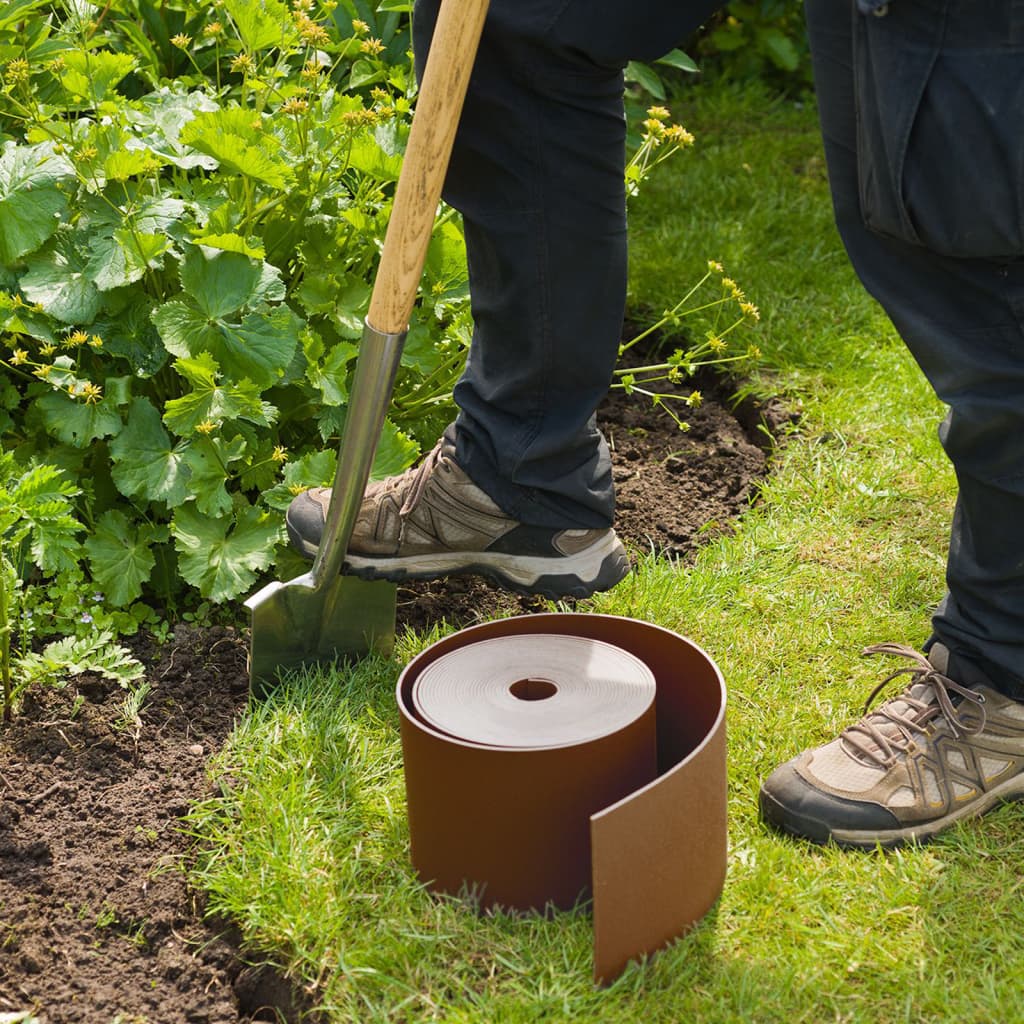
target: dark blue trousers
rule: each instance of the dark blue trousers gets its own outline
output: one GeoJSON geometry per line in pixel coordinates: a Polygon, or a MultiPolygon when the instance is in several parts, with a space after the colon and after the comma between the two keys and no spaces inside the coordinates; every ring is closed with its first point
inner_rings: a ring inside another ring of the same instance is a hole
{"type": "MultiPolygon", "coordinates": [[[[939,434],[960,483],[948,556],[947,595],[933,618],[933,636],[953,651],[953,675],[966,683],[987,682],[1024,697],[1024,0],[806,0],[817,92],[837,225],[863,285],[882,304],[949,412],[939,434]]],[[[465,215],[475,331],[465,374],[455,389],[460,410],[454,428],[458,459],[474,480],[509,512],[527,523],[552,527],[599,527],[611,524],[614,508],[609,455],[592,415],[610,383],[620,337],[626,281],[622,68],[629,58],[651,59],[681,41],[719,4],[714,0],[493,0],[446,183],[445,198],[465,215]]],[[[418,0],[413,24],[418,59],[426,54],[438,0],[418,0]]]]}
{"type": "MultiPolygon", "coordinates": [[[[629,59],[654,59],[685,39],[721,0],[492,0],[446,182],[444,198],[464,215],[475,331],[465,372],[454,392],[460,410],[455,424],[456,458],[472,479],[509,513],[532,525],[552,527],[606,527],[612,523],[614,501],[609,452],[595,424],[594,411],[608,390],[621,338],[627,270],[624,174],[625,132],[622,70],[629,59]]],[[[420,61],[427,52],[439,0],[417,0],[414,16],[414,49],[420,61]]]]}
{"type": "Polygon", "coordinates": [[[939,436],[956,471],[959,489],[949,547],[946,596],[933,618],[933,636],[953,651],[952,675],[965,683],[987,682],[1024,699],[1024,11],[1024,3],[1011,0],[806,0],[817,95],[837,223],[851,260],[866,288],[883,306],[948,411],[939,436]]]}

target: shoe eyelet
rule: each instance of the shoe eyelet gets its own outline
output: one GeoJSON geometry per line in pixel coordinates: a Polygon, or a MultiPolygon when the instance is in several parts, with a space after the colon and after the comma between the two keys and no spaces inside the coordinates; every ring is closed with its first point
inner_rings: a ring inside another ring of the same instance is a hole
{"type": "Polygon", "coordinates": [[[885,3],[873,10],[872,13],[874,17],[881,18],[887,16],[889,12],[889,4],[885,3]]]}

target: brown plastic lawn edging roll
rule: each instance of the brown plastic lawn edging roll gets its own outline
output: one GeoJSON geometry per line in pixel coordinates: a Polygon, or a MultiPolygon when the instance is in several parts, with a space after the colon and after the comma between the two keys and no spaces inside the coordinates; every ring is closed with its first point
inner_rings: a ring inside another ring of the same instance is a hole
{"type": "Polygon", "coordinates": [[[472,895],[482,907],[524,911],[568,908],[593,897],[594,980],[610,984],[631,960],[654,952],[686,932],[712,908],[724,885],[727,847],[726,800],[725,686],[720,671],[704,651],[677,633],[637,620],[615,616],[552,613],[515,617],[468,628],[434,643],[409,663],[397,682],[413,866],[434,891],[472,895]]]}

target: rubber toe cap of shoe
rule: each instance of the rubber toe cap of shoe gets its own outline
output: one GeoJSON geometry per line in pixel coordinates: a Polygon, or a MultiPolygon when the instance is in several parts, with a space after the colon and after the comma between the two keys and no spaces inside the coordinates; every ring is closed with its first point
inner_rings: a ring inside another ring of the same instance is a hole
{"type": "Polygon", "coordinates": [[[293,498],[287,509],[285,518],[289,537],[294,547],[307,556],[314,555],[324,528],[324,515],[322,505],[313,499],[306,491],[293,498]]]}
{"type": "Polygon", "coordinates": [[[816,788],[795,770],[794,762],[788,762],[775,770],[762,784],[759,799],[761,817],[765,822],[782,831],[822,844],[834,838],[834,831],[864,833],[864,843],[870,845],[876,841],[884,842],[886,834],[903,827],[893,814],[877,803],[845,799],[816,788]]]}

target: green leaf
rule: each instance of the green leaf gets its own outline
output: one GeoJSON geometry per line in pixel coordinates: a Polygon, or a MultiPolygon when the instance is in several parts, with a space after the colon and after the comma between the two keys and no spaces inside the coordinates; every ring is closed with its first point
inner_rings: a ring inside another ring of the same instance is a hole
{"type": "Polygon", "coordinates": [[[278,270],[271,265],[234,252],[214,252],[208,255],[198,248],[192,248],[187,252],[181,271],[182,288],[207,316],[215,319],[245,307],[254,307],[264,303],[281,301],[285,295],[285,289],[278,270]]]}
{"type": "Polygon", "coordinates": [[[662,57],[657,59],[654,63],[670,66],[689,73],[699,73],[699,67],[692,58],[682,51],[677,48],[672,50],[667,54],[662,57]]]}
{"type": "Polygon", "coordinates": [[[778,29],[769,27],[759,31],[757,37],[761,46],[767,53],[772,62],[778,67],[787,71],[794,71],[798,67],[800,59],[795,46],[791,39],[778,29]]]}
{"type": "Polygon", "coordinates": [[[192,149],[181,138],[182,129],[200,113],[210,113],[219,109],[214,99],[201,90],[186,91],[183,83],[179,81],[143,97],[135,104],[124,109],[124,119],[134,127],[134,135],[149,149],[180,168],[189,169],[198,167],[213,171],[217,166],[217,161],[212,157],[192,149]]]}
{"type": "Polygon", "coordinates": [[[246,51],[250,53],[274,47],[284,49],[296,36],[290,10],[277,0],[225,0],[224,5],[238,31],[246,51]]]}
{"type": "Polygon", "coordinates": [[[100,631],[81,637],[67,637],[49,644],[39,653],[31,653],[18,659],[19,674],[31,680],[49,680],[53,682],[88,672],[101,675],[118,682],[125,687],[133,680],[145,675],[145,666],[136,660],[127,649],[116,643],[112,631],[100,631]]]}
{"type": "Polygon", "coordinates": [[[92,105],[97,105],[108,97],[118,82],[134,68],[136,61],[130,54],[90,50],[68,50],[63,57],[63,70],[61,80],[63,87],[75,98],[88,101],[92,105]]]}
{"type": "Polygon", "coordinates": [[[370,478],[376,480],[400,473],[410,466],[416,459],[420,451],[419,445],[397,427],[389,419],[384,422],[382,434],[378,444],[370,478]]]}
{"type": "Polygon", "coordinates": [[[125,182],[136,176],[145,174],[159,167],[163,162],[147,149],[127,149],[121,148],[107,155],[103,161],[103,177],[108,181],[125,182]]]}
{"type": "Polygon", "coordinates": [[[158,269],[163,265],[162,257],[170,247],[170,241],[166,235],[145,233],[126,229],[118,229],[113,236],[114,247],[107,265],[93,278],[97,288],[104,291],[130,284],[142,278],[148,269],[158,269]]]}
{"type": "Polygon", "coordinates": [[[128,605],[141,595],[143,586],[149,579],[156,560],[150,548],[156,531],[145,523],[137,529],[119,510],[111,510],[104,513],[95,524],[92,534],[84,543],[93,580],[103,590],[106,601],[116,606],[128,605]]]}
{"type": "Polygon", "coordinates": [[[371,294],[371,286],[363,279],[353,274],[344,274],[339,277],[327,270],[316,270],[308,268],[296,297],[307,312],[325,314],[343,337],[354,340],[362,336],[365,318],[371,294]]]}
{"type": "Polygon", "coordinates": [[[137,194],[120,199],[125,208],[103,205],[92,211],[81,232],[89,239],[90,255],[87,267],[88,274],[102,292],[133,283],[142,278],[148,268],[158,269],[163,263],[162,258],[181,231],[180,222],[187,208],[182,200],[171,197],[151,197],[137,194]]]}
{"type": "Polygon", "coordinates": [[[337,463],[336,451],[329,449],[323,449],[303,456],[285,464],[282,481],[264,493],[263,500],[272,508],[284,511],[295,497],[304,490],[314,487],[328,487],[332,485],[337,463]]]}
{"type": "Polygon", "coordinates": [[[282,461],[274,456],[279,447],[275,444],[275,439],[264,436],[250,441],[239,475],[239,482],[243,491],[255,490],[262,493],[274,485],[278,477],[282,461]]]}
{"type": "Polygon", "coordinates": [[[326,357],[310,362],[307,367],[306,376],[309,381],[320,393],[321,402],[328,406],[343,405],[348,399],[349,363],[358,355],[358,346],[347,342],[341,342],[332,347],[326,357]]]}
{"type": "Polygon", "coordinates": [[[234,599],[252,586],[257,573],[271,566],[275,546],[283,538],[279,518],[251,507],[244,507],[234,520],[204,516],[194,505],[190,504],[176,510],[172,524],[181,575],[192,585],[199,589],[203,597],[218,602],[234,599]]]}
{"type": "Polygon", "coordinates": [[[216,159],[221,169],[226,172],[231,171],[265,183],[276,189],[286,189],[294,176],[291,167],[278,153],[280,146],[274,137],[252,126],[259,121],[251,110],[236,108],[211,112],[201,112],[181,130],[181,138],[184,143],[216,159]]]}
{"type": "Polygon", "coordinates": [[[238,435],[228,441],[213,437],[199,437],[184,452],[184,459],[191,472],[190,487],[197,507],[203,514],[217,517],[228,515],[232,509],[232,500],[225,486],[230,474],[229,465],[244,456],[246,445],[244,439],[238,435]]]}
{"type": "Polygon", "coordinates": [[[218,365],[211,355],[205,352],[193,359],[180,359],[173,364],[176,371],[188,381],[192,388],[190,393],[166,403],[163,421],[172,431],[182,436],[191,435],[199,424],[207,422],[219,424],[225,420],[244,419],[262,426],[269,426],[274,412],[259,399],[259,390],[252,382],[245,380],[232,383],[222,383],[218,365]]]}
{"type": "Polygon", "coordinates": [[[399,153],[389,154],[380,144],[379,140],[367,130],[356,134],[352,139],[348,161],[350,166],[381,182],[390,181],[397,181],[402,165],[402,157],[399,153]]]}
{"type": "Polygon", "coordinates": [[[263,261],[265,255],[265,248],[257,235],[246,238],[234,233],[209,233],[198,236],[192,240],[198,246],[238,253],[250,258],[263,261]]]}
{"type": "Polygon", "coordinates": [[[94,320],[101,306],[100,294],[87,272],[88,255],[82,252],[69,232],[64,231],[50,244],[27,260],[27,271],[21,279],[21,289],[31,302],[40,304],[48,315],[65,323],[88,326],[94,320]]]}
{"type": "Polygon", "coordinates": [[[0,482],[0,535],[5,534],[8,542],[15,546],[29,536],[32,558],[42,571],[50,573],[71,570],[77,565],[79,546],[75,535],[82,529],[72,514],[71,498],[79,493],[77,488],[65,478],[61,470],[51,465],[34,465],[13,477],[20,470],[10,453],[4,453],[0,462],[0,474],[8,479],[0,482]]]}
{"type": "Polygon", "coordinates": [[[37,405],[42,419],[49,433],[64,443],[77,448],[85,447],[95,440],[116,434],[122,428],[122,421],[113,402],[106,398],[97,403],[90,403],[80,399],[75,399],[61,391],[52,391],[37,400],[37,405]]]}
{"type": "Polygon", "coordinates": [[[147,399],[139,397],[133,400],[129,412],[128,422],[110,445],[111,455],[114,461],[112,476],[119,491],[126,496],[164,502],[171,507],[179,505],[188,497],[189,470],[183,458],[188,444],[180,443],[172,447],[169,436],[161,423],[159,413],[147,399]]]}
{"type": "Polygon", "coordinates": [[[148,379],[155,375],[167,361],[167,352],[151,319],[151,300],[139,289],[133,289],[130,304],[121,309],[107,309],[109,319],[102,317],[96,320],[90,328],[103,339],[103,352],[123,358],[138,377],[148,379]]]}
{"type": "Polygon", "coordinates": [[[384,79],[387,74],[387,69],[364,59],[358,59],[353,63],[348,84],[351,91],[384,79]]]}
{"type": "Polygon", "coordinates": [[[237,380],[247,379],[262,387],[267,387],[282,378],[296,351],[302,321],[287,307],[281,306],[266,313],[249,313],[238,322],[221,319],[211,321],[207,315],[179,300],[173,300],[154,311],[153,318],[168,351],[183,358],[209,352],[227,376],[237,380]]]}
{"type": "Polygon", "coordinates": [[[73,177],[73,168],[64,158],[56,156],[49,144],[28,147],[6,142],[0,155],[0,262],[11,264],[36,249],[54,233],[68,214],[67,202],[58,185],[73,177]]]}
{"type": "Polygon", "coordinates": [[[47,6],[48,0],[7,0],[0,12],[0,30],[7,29],[24,21],[28,15],[42,7],[47,6]]]}
{"type": "Polygon", "coordinates": [[[653,69],[646,64],[635,61],[630,61],[625,68],[624,75],[626,81],[633,82],[639,85],[658,100],[665,100],[666,96],[661,79],[653,69]]]}

